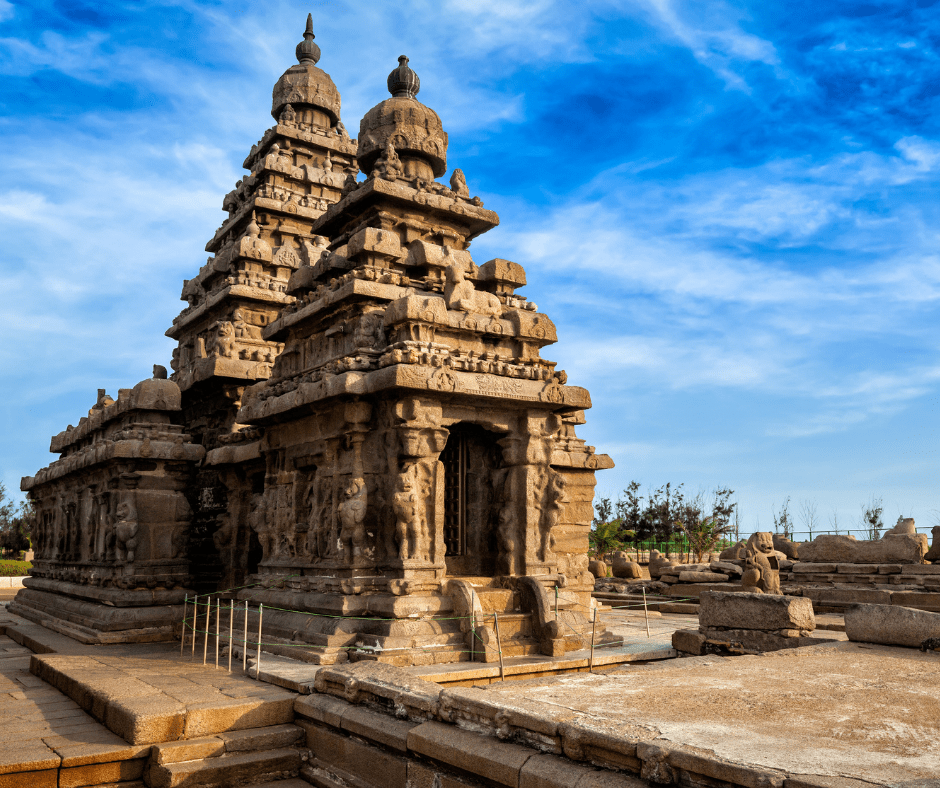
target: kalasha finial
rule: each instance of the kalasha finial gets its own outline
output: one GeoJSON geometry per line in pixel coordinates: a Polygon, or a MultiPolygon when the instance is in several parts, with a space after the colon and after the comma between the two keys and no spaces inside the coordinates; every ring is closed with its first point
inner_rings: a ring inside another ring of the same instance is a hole
{"type": "Polygon", "coordinates": [[[312,14],[308,12],[305,31],[303,35],[304,40],[296,46],[296,56],[300,64],[304,64],[315,65],[320,58],[321,53],[319,46],[312,40],[315,38],[312,27],[312,14]]]}
{"type": "Polygon", "coordinates": [[[399,63],[399,67],[395,69],[389,74],[387,82],[388,89],[393,97],[400,97],[415,98],[420,89],[420,80],[417,74],[408,66],[409,58],[403,55],[398,58],[399,63]]]}

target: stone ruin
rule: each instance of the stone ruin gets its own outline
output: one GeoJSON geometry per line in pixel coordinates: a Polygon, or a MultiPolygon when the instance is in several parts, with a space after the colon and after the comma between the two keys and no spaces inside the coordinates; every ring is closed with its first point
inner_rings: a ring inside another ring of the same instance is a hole
{"type": "Polygon", "coordinates": [[[614,464],[575,435],[591,398],[540,352],[558,339],[553,322],[517,291],[527,283],[522,266],[500,258],[477,264],[468,251],[472,239],[498,225],[499,217],[470,193],[464,173],[456,168],[445,186],[448,137],[436,112],[416,100],[421,81],[403,56],[386,81],[391,94],[362,118],[358,140],[351,139],[340,119],[340,92],[319,67],[310,17],[296,59],[273,87],[272,126],[244,159],[247,174],[222,201],[227,216],[205,248],[212,255],[181,292],[187,304],[166,334],[177,341],[170,378],[145,381],[113,402],[102,393],[88,417],[52,441],[62,458],[22,484],[40,511],[35,570],[12,608],[20,615],[81,634],[90,643],[168,638],[185,596],[235,588],[237,599],[278,609],[264,612],[266,648],[315,663],[370,659],[406,664],[494,658],[489,614],[503,614],[504,654],[562,653],[584,647],[590,638],[593,582],[586,555],[596,471],[614,464]]]}

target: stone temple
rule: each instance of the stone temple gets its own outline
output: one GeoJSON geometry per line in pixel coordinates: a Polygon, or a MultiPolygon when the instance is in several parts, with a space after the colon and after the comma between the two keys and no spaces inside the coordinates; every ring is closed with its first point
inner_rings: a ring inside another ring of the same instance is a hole
{"type": "Polygon", "coordinates": [[[448,137],[437,114],[417,99],[421,80],[403,55],[387,79],[389,94],[361,119],[358,140],[351,139],[341,121],[339,91],[320,67],[310,17],[296,60],[273,87],[273,125],[245,158],[246,175],[222,201],[227,217],[206,246],[210,259],[183,287],[184,308],[166,334],[177,341],[169,380],[164,369],[113,400],[102,390],[88,415],[51,441],[59,459],[21,484],[38,508],[34,569],[10,611],[94,644],[178,638],[186,595],[219,593],[253,606],[263,602],[265,650],[317,663],[372,659],[402,664],[494,659],[492,613],[500,613],[504,654],[560,654],[585,647],[591,636],[593,576],[588,572],[587,544],[596,472],[614,464],[575,436],[591,398],[540,352],[557,339],[554,323],[518,292],[527,282],[522,266],[500,258],[477,264],[468,250],[474,238],[499,224],[499,216],[470,194],[463,172],[454,168],[446,186],[448,137]]]}

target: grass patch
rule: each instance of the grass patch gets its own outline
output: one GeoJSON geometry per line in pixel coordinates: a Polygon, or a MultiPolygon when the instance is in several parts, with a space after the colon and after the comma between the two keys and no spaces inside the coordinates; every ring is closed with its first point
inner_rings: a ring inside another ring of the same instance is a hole
{"type": "Polygon", "coordinates": [[[18,577],[28,575],[28,570],[32,567],[32,563],[27,561],[9,560],[0,560],[0,577],[18,577]]]}

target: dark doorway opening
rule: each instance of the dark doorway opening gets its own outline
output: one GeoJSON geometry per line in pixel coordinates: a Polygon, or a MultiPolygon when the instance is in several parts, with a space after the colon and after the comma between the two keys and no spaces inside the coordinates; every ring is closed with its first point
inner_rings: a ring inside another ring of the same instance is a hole
{"type": "Polygon", "coordinates": [[[497,554],[496,531],[499,504],[496,487],[496,474],[501,464],[501,451],[497,442],[500,436],[474,424],[460,423],[450,428],[450,435],[440,458],[444,468],[444,536],[446,548],[445,558],[449,575],[490,576],[495,575],[497,554]]]}

